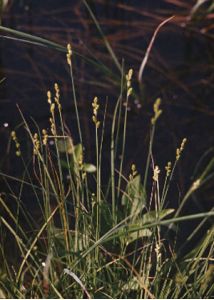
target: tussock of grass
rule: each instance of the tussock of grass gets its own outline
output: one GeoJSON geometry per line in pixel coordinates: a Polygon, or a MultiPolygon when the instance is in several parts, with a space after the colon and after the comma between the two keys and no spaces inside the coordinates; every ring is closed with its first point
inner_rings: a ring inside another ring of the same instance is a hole
{"type": "MultiPolygon", "coordinates": [[[[20,111],[27,137],[31,141],[32,161],[25,161],[24,145],[19,143],[19,133],[14,131],[11,136],[17,157],[23,164],[23,178],[14,178],[5,174],[0,174],[7,183],[9,192],[1,194],[0,203],[3,213],[0,217],[0,228],[1,232],[0,255],[2,261],[0,279],[0,297],[7,298],[84,298],[211,298],[214,292],[213,279],[213,250],[214,227],[210,228],[195,248],[183,257],[169,238],[168,232],[175,232],[179,227],[179,223],[197,219],[203,221],[214,216],[214,211],[191,215],[181,215],[183,206],[191,197],[210,177],[210,171],[213,166],[213,160],[208,166],[196,179],[189,188],[181,201],[180,207],[176,210],[166,205],[171,182],[177,165],[185,148],[186,139],[183,140],[173,155],[173,159],[167,163],[165,171],[160,169],[153,156],[153,142],[155,138],[155,131],[161,112],[161,100],[157,99],[153,107],[154,111],[150,126],[150,141],[148,147],[148,155],[143,180],[134,163],[127,178],[123,174],[123,168],[126,145],[126,133],[128,114],[128,103],[132,93],[132,70],[124,74],[124,66],[121,67],[121,91],[116,104],[112,122],[110,148],[111,163],[109,173],[109,184],[106,188],[102,181],[103,163],[102,155],[105,132],[105,121],[98,116],[101,103],[97,97],[93,99],[91,116],[94,127],[96,146],[96,160],[94,164],[84,160],[87,154],[82,137],[72,64],[72,49],[69,45],[67,59],[70,75],[80,144],[75,144],[67,129],[63,119],[63,108],[61,104],[59,85],[55,84],[52,92],[48,92],[47,104],[50,109],[49,129],[40,129],[36,125],[36,133],[33,129],[35,125],[27,122],[21,110],[20,111]],[[28,195],[34,199],[36,208],[34,212],[25,208],[25,192],[26,187],[28,195]],[[11,240],[9,247],[14,247],[16,254],[12,259],[8,254],[8,246],[6,242],[6,234],[11,240]],[[11,180],[16,182],[19,187],[19,192],[15,191],[11,180]],[[10,201],[16,202],[16,210],[11,210],[10,201]],[[122,153],[119,163],[116,157],[122,153]],[[159,177],[164,178],[162,186],[159,177]],[[119,170],[115,169],[118,164],[119,170]]],[[[44,44],[65,51],[58,46],[45,42],[44,44]]],[[[113,60],[118,61],[114,55],[113,60]]],[[[37,41],[43,43],[43,39],[37,41]]]]}

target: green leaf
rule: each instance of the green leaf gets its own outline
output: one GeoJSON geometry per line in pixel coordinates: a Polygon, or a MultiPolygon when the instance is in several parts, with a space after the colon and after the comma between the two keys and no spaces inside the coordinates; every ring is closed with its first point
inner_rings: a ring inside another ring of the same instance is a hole
{"type": "Polygon", "coordinates": [[[176,210],[172,209],[163,209],[163,210],[159,212],[153,211],[148,212],[143,215],[142,218],[142,222],[141,226],[142,225],[154,222],[158,220],[162,220],[164,218],[168,215],[174,212],[176,210]]]}
{"type": "Polygon", "coordinates": [[[87,172],[88,173],[92,173],[96,172],[96,166],[92,164],[86,163],[84,163],[83,166],[83,171],[87,172]]]}
{"type": "Polygon", "coordinates": [[[122,290],[123,292],[133,290],[138,291],[136,290],[140,289],[140,285],[136,277],[133,277],[129,279],[129,281],[122,286],[122,290]]]}
{"type": "Polygon", "coordinates": [[[78,144],[74,146],[74,158],[77,163],[82,159],[83,153],[83,149],[82,144],[78,144]]]}
{"type": "Polygon", "coordinates": [[[72,154],[74,149],[73,141],[71,137],[67,137],[65,138],[57,138],[57,142],[56,140],[58,150],[59,152],[64,153],[72,154]]]}
{"type": "Polygon", "coordinates": [[[126,206],[126,210],[127,209],[129,214],[137,216],[142,210],[145,206],[145,192],[142,184],[140,175],[138,175],[129,181],[127,185],[126,190],[122,197],[122,205],[126,206]]]}
{"type": "MultiPolygon", "coordinates": [[[[133,232],[131,232],[128,234],[127,243],[128,244],[129,244],[134,241],[140,239],[138,238],[149,237],[152,235],[152,231],[148,229],[141,229],[141,230],[133,232]]],[[[131,229],[131,226],[130,227],[131,229]]]]}
{"type": "Polygon", "coordinates": [[[134,241],[138,239],[143,237],[147,237],[151,236],[152,232],[150,229],[141,229],[137,230],[137,228],[142,228],[145,224],[152,223],[158,220],[162,219],[173,212],[174,212],[174,209],[165,209],[157,213],[156,211],[151,211],[147,213],[145,213],[141,218],[139,215],[137,219],[132,219],[131,221],[124,230],[126,232],[127,230],[127,234],[123,234],[125,235],[121,237],[121,240],[125,240],[126,244],[129,244],[134,241]]]}
{"type": "MultiPolygon", "coordinates": [[[[55,226],[52,229],[52,233],[54,237],[55,241],[55,245],[57,248],[59,256],[60,255],[65,255],[66,248],[65,245],[65,238],[64,233],[62,229],[55,226]]],[[[84,228],[85,232],[84,233],[78,232],[78,241],[77,239],[78,247],[78,252],[80,252],[88,248],[90,244],[90,238],[91,234],[89,230],[89,229],[84,228]]],[[[75,231],[70,230],[70,239],[74,241],[73,242],[75,241],[75,231]]]]}
{"type": "MultiPolygon", "coordinates": [[[[83,148],[81,144],[78,144],[74,146],[73,145],[72,139],[69,138],[65,140],[61,140],[57,141],[58,150],[63,153],[65,153],[72,154],[70,159],[69,164],[64,160],[61,160],[61,166],[67,169],[71,169],[73,171],[79,171],[80,169],[79,163],[82,159],[83,152],[83,148]]],[[[83,171],[88,173],[92,173],[96,172],[96,166],[92,164],[88,163],[83,163],[82,169],[83,171]]]]}
{"type": "Polygon", "coordinates": [[[32,44],[35,43],[39,45],[48,47],[62,52],[66,53],[67,51],[66,47],[64,47],[56,43],[40,37],[19,31],[7,27],[1,26],[0,27],[0,31],[3,31],[4,33],[8,33],[13,35],[22,39],[22,41],[24,40],[27,42],[32,42],[32,44]]]}

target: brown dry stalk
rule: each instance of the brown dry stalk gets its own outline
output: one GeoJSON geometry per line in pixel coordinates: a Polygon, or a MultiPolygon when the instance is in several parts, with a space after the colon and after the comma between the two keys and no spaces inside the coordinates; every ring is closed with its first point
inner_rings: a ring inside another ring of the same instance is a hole
{"type": "Polygon", "coordinates": [[[167,23],[172,20],[175,16],[172,16],[168,18],[167,19],[160,23],[154,32],[150,42],[148,46],[144,57],[139,70],[138,79],[141,84],[142,78],[142,76],[147,62],[152,49],[152,47],[154,43],[156,37],[158,33],[161,28],[162,27],[167,23]]]}

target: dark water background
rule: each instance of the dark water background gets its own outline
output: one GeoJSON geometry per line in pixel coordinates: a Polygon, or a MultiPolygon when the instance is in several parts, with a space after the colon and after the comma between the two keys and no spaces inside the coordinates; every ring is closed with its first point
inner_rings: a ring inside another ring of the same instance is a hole
{"type": "MultiPolygon", "coordinates": [[[[134,85],[137,93],[130,102],[130,106],[127,139],[127,152],[125,166],[125,174],[129,174],[130,166],[135,161],[140,172],[144,170],[149,137],[149,121],[151,117],[153,101],[160,96],[163,100],[163,115],[160,120],[154,146],[154,157],[157,164],[163,169],[167,162],[174,159],[176,149],[184,137],[188,137],[188,143],[178,167],[172,189],[169,206],[178,206],[179,195],[183,195],[191,182],[194,168],[204,152],[213,147],[213,94],[214,78],[213,74],[214,64],[214,37],[213,30],[209,28],[210,22],[200,17],[198,21],[188,21],[188,16],[195,1],[180,1],[180,5],[176,5],[171,1],[124,1],[88,1],[95,14],[104,33],[120,61],[124,60],[126,71],[131,67],[135,70],[134,85]],[[158,24],[171,15],[176,15],[175,19],[163,27],[156,40],[144,74],[143,85],[139,86],[137,79],[137,73],[151,37],[158,24]]],[[[104,155],[105,167],[108,171],[109,161],[108,153],[109,147],[107,142],[110,135],[110,127],[113,107],[119,93],[119,73],[105,47],[101,38],[82,1],[55,0],[45,1],[40,0],[24,1],[12,1],[12,3],[3,16],[3,25],[12,28],[52,40],[64,46],[71,41],[75,50],[83,56],[98,59],[108,66],[112,74],[108,74],[88,63],[77,55],[75,62],[75,81],[78,93],[78,100],[83,134],[88,160],[94,161],[94,132],[91,120],[91,102],[94,96],[99,95],[103,114],[107,97],[108,102],[105,151],[104,155]]],[[[21,121],[16,105],[18,104],[27,119],[34,118],[42,129],[47,127],[49,114],[45,92],[53,86],[54,82],[58,82],[61,88],[64,116],[76,143],[78,142],[76,123],[70,81],[64,53],[59,52],[6,39],[1,36],[0,43],[1,47],[0,66],[1,78],[6,77],[5,81],[0,85],[0,110],[1,168],[5,173],[20,176],[20,169],[16,158],[9,156],[8,144],[9,134],[21,121]],[[6,122],[10,126],[4,128],[6,122]]],[[[213,207],[213,184],[209,182],[195,196],[184,209],[184,213],[204,211],[213,207]]],[[[211,157],[210,153],[201,165],[202,170],[211,157]]],[[[4,190],[4,182],[0,188],[4,190]]]]}

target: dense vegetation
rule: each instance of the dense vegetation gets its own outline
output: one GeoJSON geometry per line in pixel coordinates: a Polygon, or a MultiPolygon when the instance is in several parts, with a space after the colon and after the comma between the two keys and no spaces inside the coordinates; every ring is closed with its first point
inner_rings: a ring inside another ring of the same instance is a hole
{"type": "MultiPolygon", "coordinates": [[[[129,143],[127,135],[129,112],[129,104],[137,93],[134,83],[137,77],[135,70],[126,68],[126,62],[120,63],[104,35],[98,22],[88,4],[84,1],[91,16],[101,35],[114,63],[119,70],[119,94],[115,96],[115,102],[110,124],[110,134],[106,135],[109,103],[95,96],[91,101],[88,122],[93,128],[94,162],[88,161],[88,152],[82,129],[82,120],[78,102],[78,91],[76,87],[74,65],[77,54],[72,44],[68,44],[67,48],[41,38],[7,28],[1,27],[4,32],[12,34],[23,41],[64,52],[72,91],[73,110],[77,139],[73,137],[65,120],[60,86],[57,82],[51,86],[44,101],[48,109],[47,127],[42,127],[32,118],[26,115],[18,105],[17,111],[22,121],[10,134],[10,155],[19,167],[21,175],[17,177],[0,172],[5,188],[0,195],[0,228],[1,232],[0,249],[0,298],[169,298],[212,298],[214,294],[213,276],[214,228],[211,221],[214,215],[213,209],[201,213],[184,214],[183,208],[205,184],[213,178],[214,159],[212,157],[205,166],[199,160],[195,174],[184,194],[178,196],[173,187],[177,168],[188,146],[188,138],[183,137],[166,162],[158,162],[158,155],[155,151],[154,143],[158,137],[158,127],[164,111],[160,97],[154,101],[147,124],[149,138],[146,144],[147,152],[143,170],[133,161],[129,168],[129,172],[125,175],[126,153],[129,143]],[[194,220],[197,224],[184,243],[180,242],[177,234],[182,223],[187,225],[194,220]],[[179,205],[175,208],[171,198],[178,198],[179,205]],[[34,205],[28,206],[26,199],[30,198],[34,205]],[[206,230],[201,230],[206,223],[206,230]]],[[[153,44],[151,42],[146,52],[138,76],[140,82],[153,44]]],[[[153,34],[154,40],[160,28],[166,23],[166,19],[153,34]]],[[[96,65],[97,61],[88,60],[90,64],[96,65]]],[[[102,66],[110,77],[109,71],[102,66]]]]}

